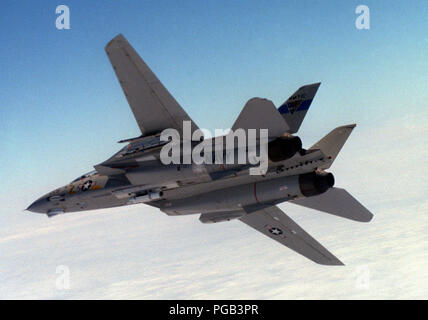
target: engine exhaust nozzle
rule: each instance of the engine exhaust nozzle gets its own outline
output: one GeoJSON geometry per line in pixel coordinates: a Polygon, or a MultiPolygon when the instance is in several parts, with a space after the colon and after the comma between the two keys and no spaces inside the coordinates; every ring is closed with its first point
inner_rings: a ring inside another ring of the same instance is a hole
{"type": "Polygon", "coordinates": [[[277,162],[286,160],[292,157],[299,151],[302,149],[302,142],[300,138],[296,136],[289,137],[280,137],[268,143],[268,155],[269,159],[273,162],[277,162]]]}
{"type": "Polygon", "coordinates": [[[332,173],[322,172],[312,172],[308,173],[299,175],[299,185],[301,193],[306,197],[318,195],[323,193],[334,186],[335,181],[332,173]]]}

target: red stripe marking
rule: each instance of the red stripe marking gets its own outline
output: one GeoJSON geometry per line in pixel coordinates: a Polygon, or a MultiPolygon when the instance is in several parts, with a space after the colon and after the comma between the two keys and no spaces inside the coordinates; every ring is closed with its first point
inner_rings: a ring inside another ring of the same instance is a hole
{"type": "Polygon", "coordinates": [[[259,203],[259,201],[257,197],[256,190],[256,183],[254,183],[254,196],[257,203],[259,203]]]}

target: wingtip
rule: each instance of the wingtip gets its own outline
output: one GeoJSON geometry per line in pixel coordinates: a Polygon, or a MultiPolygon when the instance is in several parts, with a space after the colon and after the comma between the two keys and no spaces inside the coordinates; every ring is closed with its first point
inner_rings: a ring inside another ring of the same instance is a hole
{"type": "Polygon", "coordinates": [[[364,219],[359,220],[359,222],[367,223],[371,221],[372,221],[372,220],[374,216],[371,212],[369,216],[368,214],[364,219]]]}
{"type": "Polygon", "coordinates": [[[107,50],[111,45],[119,40],[125,40],[127,39],[123,36],[124,35],[120,33],[113,38],[106,44],[105,48],[106,52],[107,50]]]}
{"type": "Polygon", "coordinates": [[[341,261],[338,259],[334,259],[336,260],[329,261],[329,262],[324,264],[324,265],[333,266],[345,266],[345,264],[341,261]]]}
{"type": "Polygon", "coordinates": [[[329,266],[344,266],[345,264],[332,254],[328,252],[328,254],[321,257],[317,259],[310,259],[314,262],[320,265],[329,266]]]}
{"type": "Polygon", "coordinates": [[[319,265],[328,266],[345,266],[345,264],[339,260],[337,259],[338,260],[333,260],[323,261],[321,262],[317,261],[315,262],[319,265]]]}
{"type": "Polygon", "coordinates": [[[330,254],[323,257],[325,258],[320,261],[317,261],[317,263],[328,266],[344,266],[345,264],[335,256],[333,254],[329,253],[330,254]]]}

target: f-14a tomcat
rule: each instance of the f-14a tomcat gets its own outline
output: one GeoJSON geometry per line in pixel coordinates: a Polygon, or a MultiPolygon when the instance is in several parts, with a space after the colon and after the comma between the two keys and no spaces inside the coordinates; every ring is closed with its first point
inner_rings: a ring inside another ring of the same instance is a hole
{"type": "MultiPolygon", "coordinates": [[[[372,214],[344,189],[334,187],[334,174],[324,171],[330,167],[356,124],[347,125],[336,128],[308,149],[303,149],[301,140],[296,134],[321,83],[302,86],[277,109],[269,99],[251,98],[244,107],[231,130],[268,129],[267,151],[268,163],[266,173],[259,175],[249,174],[250,164],[163,164],[160,158],[161,150],[166,142],[161,139],[161,132],[166,129],[174,129],[183,134],[183,123],[189,123],[192,131],[199,129],[122,35],[118,35],[106,45],[105,50],[141,131],[141,136],[120,141],[127,145],[109,159],[95,166],[95,170],[79,177],[70,183],[43,196],[30,205],[27,210],[52,216],[64,213],[122,206],[143,203],[159,209],[171,216],[194,214],[199,214],[201,223],[213,223],[237,219],[273,239],[315,262],[324,265],[343,265],[343,263],[301,228],[276,205],[286,201],[298,205],[356,221],[367,222],[372,219],[372,214]]],[[[215,138],[206,138],[204,142],[213,142],[215,138]]]]}

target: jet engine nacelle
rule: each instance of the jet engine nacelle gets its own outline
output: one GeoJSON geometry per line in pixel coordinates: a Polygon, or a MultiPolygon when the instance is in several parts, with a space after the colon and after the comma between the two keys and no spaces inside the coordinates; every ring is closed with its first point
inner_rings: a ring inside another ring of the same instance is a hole
{"type": "Polygon", "coordinates": [[[273,162],[277,162],[286,160],[292,157],[299,151],[302,149],[302,142],[300,138],[296,136],[287,136],[283,137],[280,137],[268,143],[268,155],[269,159],[273,162]]]}
{"type": "Polygon", "coordinates": [[[300,190],[303,196],[308,197],[318,195],[323,193],[327,191],[328,189],[333,187],[335,181],[332,173],[322,172],[312,172],[308,173],[299,175],[299,184],[300,190]]]}
{"type": "MultiPolygon", "coordinates": [[[[188,214],[192,214],[206,211],[217,212],[217,216],[212,212],[215,221],[210,222],[226,221],[221,219],[223,215],[230,220],[232,211],[237,211],[237,202],[240,208],[248,207],[253,205],[278,203],[289,200],[313,196],[320,194],[326,191],[334,185],[334,178],[331,173],[321,172],[311,172],[303,174],[283,177],[276,179],[251,183],[218,190],[212,191],[182,199],[172,200],[166,205],[161,206],[161,210],[169,215],[188,214]],[[227,212],[223,211],[231,210],[227,212]]],[[[203,216],[201,222],[208,221],[209,216],[203,216]]]]}

